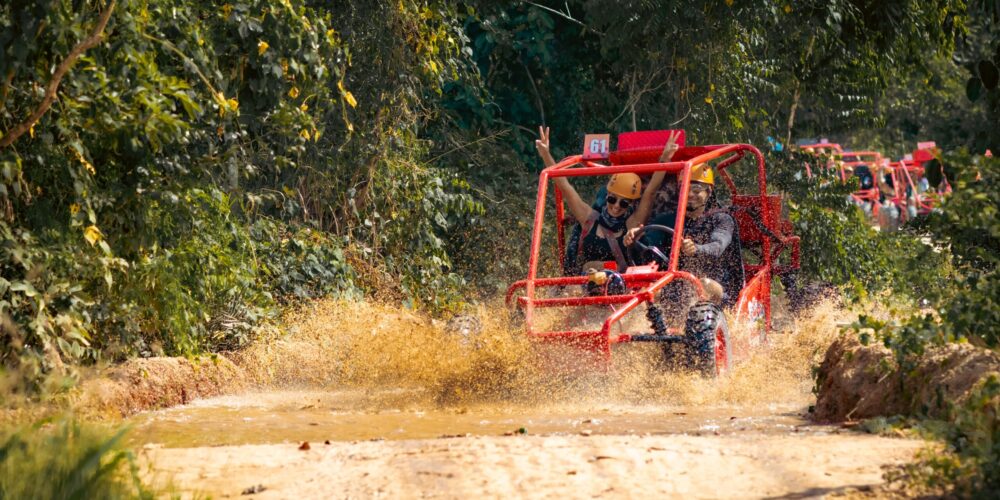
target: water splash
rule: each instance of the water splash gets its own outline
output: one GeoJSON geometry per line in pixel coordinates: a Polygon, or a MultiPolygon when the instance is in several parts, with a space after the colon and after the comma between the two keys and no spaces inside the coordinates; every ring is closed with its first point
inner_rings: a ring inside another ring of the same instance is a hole
{"type": "Polygon", "coordinates": [[[658,362],[659,349],[652,345],[625,345],[615,351],[611,370],[568,370],[564,368],[582,364],[579,351],[553,352],[525,339],[505,309],[496,305],[482,306],[475,313],[484,326],[476,349],[446,330],[443,323],[397,307],[362,302],[320,301],[291,313],[287,319],[292,328],[286,337],[242,353],[241,363],[259,381],[279,386],[304,387],[355,388],[376,392],[389,389],[406,389],[413,399],[410,403],[434,407],[479,404],[549,405],[553,404],[700,405],[807,405],[812,399],[812,368],[837,332],[837,324],[850,314],[831,302],[823,302],[770,336],[770,343],[733,368],[729,375],[714,381],[690,373],[666,372],[658,362]],[[553,362],[563,366],[553,370],[553,362]]]}

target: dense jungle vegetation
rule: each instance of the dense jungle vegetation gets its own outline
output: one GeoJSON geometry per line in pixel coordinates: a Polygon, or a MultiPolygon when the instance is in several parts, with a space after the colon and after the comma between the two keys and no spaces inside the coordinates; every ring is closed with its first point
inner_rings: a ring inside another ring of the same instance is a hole
{"type": "MultiPolygon", "coordinates": [[[[584,132],[684,127],[691,143],[748,142],[868,129],[898,112],[922,126],[925,109],[904,107],[913,96],[896,79],[933,95],[940,122],[975,117],[980,129],[901,127],[885,139],[907,143],[930,132],[946,148],[994,146],[995,78],[982,80],[987,105],[954,104],[953,89],[965,69],[954,62],[960,48],[969,60],[992,55],[983,26],[971,22],[961,2],[700,2],[572,2],[557,7],[529,2],[234,2],[120,1],[12,1],[1,7],[3,57],[0,66],[0,139],[2,263],[3,361],[40,376],[66,364],[153,354],[181,355],[241,346],[274,324],[275,310],[289,301],[325,295],[378,295],[442,313],[461,308],[471,286],[487,297],[523,269],[526,213],[539,167],[531,148],[535,123],[553,126],[556,154],[570,154],[584,132]],[[935,92],[918,82],[931,78],[941,85],[935,92]]],[[[855,277],[816,268],[821,277],[845,284],[855,277]]]]}
{"type": "Polygon", "coordinates": [[[369,296],[447,315],[496,292],[524,271],[530,212],[539,168],[532,144],[536,124],[551,125],[556,156],[575,153],[583,133],[684,127],[690,144],[794,142],[796,138],[821,136],[902,155],[918,140],[936,140],[957,189],[939,213],[894,235],[876,234],[844,195],[851,187],[825,187],[796,175],[803,159],[787,152],[770,152],[773,185],[791,195],[791,216],[803,238],[804,279],[831,282],[856,299],[882,300],[902,308],[920,301],[935,311],[891,324],[868,323],[904,360],[929,344],[967,339],[993,347],[1000,343],[997,262],[1000,251],[996,162],[978,157],[987,147],[1000,152],[999,4],[984,0],[767,0],[500,2],[436,0],[363,1],[263,0],[10,0],[0,4],[0,357],[29,393],[76,365],[136,356],[192,354],[236,348],[277,327],[282,306],[320,296],[369,296]]]}

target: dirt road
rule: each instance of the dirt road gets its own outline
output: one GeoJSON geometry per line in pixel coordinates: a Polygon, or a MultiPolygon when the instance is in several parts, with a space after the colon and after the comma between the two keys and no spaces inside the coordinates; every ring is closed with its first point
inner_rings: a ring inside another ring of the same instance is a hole
{"type": "Polygon", "coordinates": [[[582,497],[624,498],[651,494],[661,497],[710,498],[809,498],[867,488],[882,483],[882,466],[908,461],[921,442],[855,434],[782,436],[749,433],[736,435],[608,436],[553,435],[549,436],[474,437],[395,441],[311,443],[309,450],[299,450],[299,444],[260,445],[145,450],[144,457],[153,463],[158,478],[170,478],[184,492],[208,494],[218,498],[237,497],[250,488],[261,487],[255,498],[371,498],[582,497]]]}
{"type": "Polygon", "coordinates": [[[641,350],[617,352],[615,369],[566,382],[537,369],[532,347],[501,331],[474,353],[443,339],[440,329],[426,320],[369,305],[328,304],[306,311],[293,334],[246,356],[240,364],[258,380],[280,381],[309,389],[295,390],[273,385],[262,392],[224,396],[131,418],[132,438],[151,479],[187,494],[219,497],[302,498],[631,497],[648,494],[671,498],[808,498],[863,489],[882,483],[883,467],[910,461],[922,441],[879,437],[810,422],[806,417],[813,402],[811,368],[833,338],[844,311],[825,305],[772,337],[771,343],[718,381],[663,371],[641,350]]]}

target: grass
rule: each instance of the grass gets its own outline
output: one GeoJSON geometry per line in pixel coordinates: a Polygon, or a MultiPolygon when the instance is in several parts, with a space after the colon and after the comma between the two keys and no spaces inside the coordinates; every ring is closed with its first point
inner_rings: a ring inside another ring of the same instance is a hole
{"type": "Polygon", "coordinates": [[[113,499],[154,498],[154,493],[142,484],[134,457],[131,451],[123,447],[125,428],[115,432],[90,424],[83,424],[70,417],[54,420],[3,432],[0,446],[0,499],[113,499]]]}

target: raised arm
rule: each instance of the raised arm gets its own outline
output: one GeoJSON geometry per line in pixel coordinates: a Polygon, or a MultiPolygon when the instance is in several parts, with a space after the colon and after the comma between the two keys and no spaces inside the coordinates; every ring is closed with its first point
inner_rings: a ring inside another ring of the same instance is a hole
{"type": "MultiPolygon", "coordinates": [[[[575,189],[565,177],[556,177],[553,180],[559,190],[561,191],[570,211],[578,222],[583,223],[589,218],[593,210],[591,206],[583,200],[575,189]]],[[[540,126],[539,129],[539,139],[535,141],[537,151],[543,162],[546,167],[550,167],[556,163],[551,154],[549,146],[549,128],[540,126]]]]}
{"type": "MultiPolygon", "coordinates": [[[[626,223],[627,227],[631,229],[639,226],[643,224],[648,220],[656,194],[666,175],[662,170],[654,173],[648,185],[643,192],[639,203],[635,211],[629,218],[626,223]]],[[[675,133],[671,133],[663,150],[659,159],[660,163],[670,162],[674,155],[679,148],[675,142],[681,133],[679,131],[675,133]]]]}

